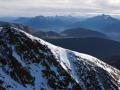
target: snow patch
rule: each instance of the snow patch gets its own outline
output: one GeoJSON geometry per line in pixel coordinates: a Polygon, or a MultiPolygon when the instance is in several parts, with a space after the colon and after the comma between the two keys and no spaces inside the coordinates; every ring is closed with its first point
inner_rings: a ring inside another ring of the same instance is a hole
{"type": "Polygon", "coordinates": [[[22,64],[23,67],[25,67],[25,63],[23,61],[22,63],[21,57],[17,54],[15,49],[13,45],[12,48],[12,53],[13,57],[15,57],[17,61],[18,59],[18,62],[22,64]]]}

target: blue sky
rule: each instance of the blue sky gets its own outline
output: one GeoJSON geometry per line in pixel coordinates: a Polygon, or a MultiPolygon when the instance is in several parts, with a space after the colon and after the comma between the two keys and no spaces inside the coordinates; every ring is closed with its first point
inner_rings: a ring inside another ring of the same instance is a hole
{"type": "Polygon", "coordinates": [[[48,16],[53,15],[77,15],[94,14],[104,13],[107,14],[114,14],[119,15],[120,13],[120,0],[0,0],[0,16],[29,16],[44,15],[48,16]]]}

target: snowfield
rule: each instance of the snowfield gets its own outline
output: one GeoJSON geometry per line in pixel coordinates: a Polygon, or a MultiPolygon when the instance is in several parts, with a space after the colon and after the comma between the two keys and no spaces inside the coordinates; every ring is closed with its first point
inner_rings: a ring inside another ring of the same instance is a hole
{"type": "Polygon", "coordinates": [[[11,27],[11,30],[15,40],[12,40],[10,34],[8,34],[7,30],[3,30],[3,28],[0,28],[0,34],[1,40],[5,43],[6,47],[3,45],[1,45],[0,50],[0,60],[4,59],[5,60],[7,64],[2,64],[4,65],[0,67],[0,80],[4,83],[0,84],[0,88],[4,88],[8,90],[45,90],[72,90],[82,90],[80,89],[87,90],[119,90],[120,88],[120,71],[109,65],[92,56],[86,54],[80,53],[66,49],[53,45],[43,40],[33,36],[17,28],[11,27]],[[10,67],[14,64],[9,64],[8,60],[9,61],[12,62],[10,57],[2,52],[7,53],[9,52],[5,51],[7,48],[11,48],[12,56],[19,65],[21,67],[14,66],[10,67]],[[20,70],[16,68],[19,68],[23,70],[25,70],[23,77],[22,76],[21,78],[16,70],[20,70]],[[18,46],[23,45],[27,44],[29,46],[27,47],[18,48],[18,46]],[[35,48],[29,48],[31,43],[35,44],[35,48]],[[15,73],[14,77],[12,77],[10,73],[13,73],[11,72],[15,73]],[[75,84],[79,89],[74,88],[74,89],[73,88],[75,84]],[[51,83],[56,85],[56,87],[52,86],[51,83]],[[51,79],[56,81],[54,82],[49,81],[51,80],[51,79]],[[68,79],[65,79],[70,77],[68,81],[64,81],[68,79]],[[37,47],[36,48],[37,45],[42,45],[37,47]],[[27,78],[27,75],[29,75],[29,78],[27,78]],[[51,74],[47,73],[48,72],[52,73],[51,74]],[[42,51],[41,47],[42,48],[44,49],[42,51]],[[40,60],[39,62],[37,61],[40,60]],[[44,76],[47,75],[49,76],[44,76]]]}

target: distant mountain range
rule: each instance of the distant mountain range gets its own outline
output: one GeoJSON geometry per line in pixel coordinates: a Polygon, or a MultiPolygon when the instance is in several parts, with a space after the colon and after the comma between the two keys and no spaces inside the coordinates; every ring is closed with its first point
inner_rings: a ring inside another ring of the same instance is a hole
{"type": "MultiPolygon", "coordinates": [[[[113,56],[120,56],[120,46],[119,42],[114,41],[112,40],[107,40],[112,38],[111,37],[117,36],[116,37],[116,38],[119,37],[119,31],[118,33],[114,33],[114,35],[112,34],[107,34],[103,32],[101,32],[98,30],[95,31],[90,29],[83,28],[79,28],[65,29],[65,30],[61,32],[57,32],[51,31],[45,32],[41,30],[37,30],[32,28],[33,27],[29,27],[25,25],[12,23],[2,22],[0,22],[0,26],[3,26],[7,24],[14,27],[24,30],[24,31],[29,33],[33,35],[47,40],[48,41],[57,45],[59,45],[66,48],[81,52],[87,53],[91,55],[95,56],[102,59],[104,58],[108,58],[104,60],[107,60],[106,62],[117,67],[118,68],[119,68],[117,63],[119,63],[119,61],[114,59],[115,60],[108,59],[113,56]],[[113,64],[110,63],[112,62],[115,61],[113,64]],[[116,65],[114,64],[115,62],[116,64],[116,65]],[[107,61],[109,60],[111,61],[107,61]]],[[[106,18],[111,18],[110,16],[106,16],[106,18]]],[[[102,16],[97,16],[100,17],[102,16]]]]}
{"type": "Polygon", "coordinates": [[[80,28],[71,28],[73,29],[68,29],[64,31],[61,32],[61,34],[67,37],[77,38],[81,38],[92,37],[104,38],[108,38],[106,35],[100,32],[91,30],[90,29],[80,28]]]}
{"type": "Polygon", "coordinates": [[[39,37],[47,40],[57,45],[59,45],[66,48],[81,52],[87,53],[94,56],[101,58],[102,57],[107,57],[111,56],[118,55],[120,54],[120,46],[119,42],[113,41],[114,40],[109,40],[108,41],[109,37],[102,33],[96,31],[88,30],[90,29],[78,28],[68,29],[60,33],[58,33],[51,31],[48,32],[38,31],[34,29],[27,26],[26,26],[19,24],[14,24],[2,22],[1,21],[0,26],[3,26],[7,24],[9,26],[11,26],[24,30],[24,31],[29,33],[37,37],[39,37]],[[78,47],[81,46],[81,48],[78,47]]]}
{"type": "Polygon", "coordinates": [[[52,39],[65,38],[83,38],[90,37],[105,38],[110,38],[108,36],[100,32],[87,29],[83,28],[76,28],[68,29],[58,33],[53,31],[44,32],[44,31],[34,29],[28,26],[23,25],[19,24],[4,22],[0,22],[0,26],[3,26],[7,24],[10,26],[11,26],[22,29],[23,30],[33,35],[44,39],[49,39],[47,38],[51,39],[54,38],[52,39]]]}
{"type": "Polygon", "coordinates": [[[101,15],[100,15],[93,17],[85,19],[85,18],[83,19],[79,17],[65,16],[48,17],[41,16],[31,17],[27,18],[27,17],[16,18],[18,19],[12,21],[15,23],[17,23],[27,25],[40,30],[49,31],[54,31],[58,32],[62,30],[63,31],[64,29],[77,28],[82,28],[80,27],[87,28],[93,30],[95,30],[108,33],[113,32],[120,32],[120,20],[117,19],[108,15],[103,15],[105,14],[101,15]]]}
{"type": "Polygon", "coordinates": [[[0,17],[0,21],[7,22],[11,22],[17,19],[19,17],[0,17]]]}
{"type": "MultiPolygon", "coordinates": [[[[92,17],[81,17],[65,16],[51,16],[47,17],[43,16],[29,17],[23,17],[17,18],[13,18],[13,21],[12,18],[8,18],[8,22],[16,23],[26,25],[31,27],[39,31],[43,31],[44,32],[49,31],[53,31],[58,33],[67,29],[76,28],[83,28],[92,30],[101,32],[105,34],[111,38],[112,39],[118,41],[120,41],[120,20],[109,15],[103,15],[105,14],[101,15],[100,15],[92,17]]],[[[1,18],[0,20],[5,21],[7,21],[7,18],[1,18]]]]}
{"type": "Polygon", "coordinates": [[[18,17],[18,18],[13,17],[9,18],[11,17],[6,17],[0,18],[0,21],[11,22],[27,25],[40,30],[44,30],[45,32],[45,28],[47,31],[54,31],[59,32],[60,28],[62,30],[64,30],[64,28],[72,28],[70,27],[79,28],[77,27],[81,28],[82,27],[94,30],[97,30],[105,32],[120,32],[120,27],[119,23],[120,25],[120,20],[109,15],[103,15],[105,14],[101,15],[100,15],[88,18],[89,17],[84,17],[62,16],[51,16],[47,17],[43,16],[29,17],[18,17]]]}
{"type": "Polygon", "coordinates": [[[56,37],[57,38],[62,36],[60,34],[53,31],[44,32],[39,30],[39,31],[35,29],[34,29],[31,27],[20,24],[12,23],[4,22],[0,22],[0,26],[7,26],[5,25],[18,28],[24,30],[24,31],[29,33],[35,36],[42,38],[55,38],[56,37]]]}
{"type": "Polygon", "coordinates": [[[39,30],[48,31],[54,31],[58,32],[67,28],[67,26],[72,24],[76,22],[84,20],[84,18],[78,17],[66,16],[62,16],[48,17],[41,16],[37,16],[35,17],[27,18],[25,17],[19,18],[13,21],[15,23],[17,23],[27,25],[39,30]]]}
{"type": "Polygon", "coordinates": [[[90,18],[86,19],[86,20],[75,23],[71,25],[68,26],[72,28],[79,27],[81,27],[97,31],[101,32],[109,36],[110,38],[111,36],[111,39],[115,40],[120,41],[120,20],[113,17],[109,15],[103,15],[105,14],[97,16],[90,18]]]}
{"type": "Polygon", "coordinates": [[[104,38],[108,38],[108,39],[110,38],[106,35],[100,32],[87,29],[83,28],[75,28],[71,29],[68,29],[58,33],[53,31],[44,32],[42,31],[38,31],[33,34],[34,35],[38,37],[40,37],[44,39],[51,39],[54,38],[52,39],[66,38],[84,38],[89,37],[104,38]]]}
{"type": "Polygon", "coordinates": [[[119,31],[120,33],[120,20],[119,20],[108,15],[103,15],[105,14],[97,16],[90,18],[89,18],[81,22],[74,23],[74,24],[70,26],[75,27],[81,27],[88,28],[93,30],[97,30],[97,31],[109,33],[114,32],[118,33],[119,31]]]}

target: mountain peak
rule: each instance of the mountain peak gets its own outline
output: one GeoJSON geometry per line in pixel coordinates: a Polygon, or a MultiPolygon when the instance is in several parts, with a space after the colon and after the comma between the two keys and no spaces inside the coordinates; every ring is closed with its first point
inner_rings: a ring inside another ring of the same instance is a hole
{"type": "Polygon", "coordinates": [[[38,19],[41,18],[46,18],[43,16],[35,16],[34,18],[38,19]]]}
{"type": "Polygon", "coordinates": [[[0,88],[3,88],[9,90],[13,89],[17,90],[21,89],[22,90],[41,90],[39,89],[46,90],[83,90],[93,90],[97,89],[104,90],[109,90],[113,89],[118,90],[120,86],[120,79],[119,74],[120,76],[120,71],[105,63],[92,56],[80,53],[66,49],[56,46],[53,45],[43,40],[33,36],[23,31],[18,28],[10,27],[2,27],[0,31],[0,83],[0,88]]]}
{"type": "Polygon", "coordinates": [[[109,15],[101,14],[103,15],[99,15],[92,18],[89,19],[91,20],[93,19],[98,20],[102,20],[109,21],[118,20],[109,15]]]}
{"type": "Polygon", "coordinates": [[[102,14],[101,17],[103,17],[104,19],[113,18],[109,15],[102,14]]]}

